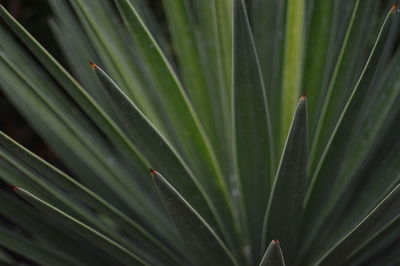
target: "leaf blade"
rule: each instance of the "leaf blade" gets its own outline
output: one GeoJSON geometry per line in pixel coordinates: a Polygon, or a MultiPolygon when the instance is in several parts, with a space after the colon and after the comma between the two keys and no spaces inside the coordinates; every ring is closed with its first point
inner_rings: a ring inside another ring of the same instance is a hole
{"type": "Polygon", "coordinates": [[[302,97],[297,106],[285,145],[281,160],[271,192],[270,197],[264,219],[263,235],[264,240],[275,239],[279,238],[283,245],[283,252],[287,256],[286,260],[291,261],[295,246],[300,227],[303,211],[303,201],[305,196],[307,180],[308,153],[307,106],[306,97],[302,97]]]}
{"type": "Polygon", "coordinates": [[[305,40],[304,36],[305,26],[305,21],[306,5],[304,0],[288,0],[287,4],[286,25],[283,71],[282,97],[281,130],[281,145],[283,148],[284,141],[290,126],[293,114],[296,106],[296,102],[302,93],[301,82],[302,78],[304,45],[305,40]]]}
{"type": "Polygon", "coordinates": [[[279,240],[272,240],[267,249],[259,265],[260,266],[285,266],[285,262],[284,259],[280,245],[279,240]]]}
{"type": "Polygon", "coordinates": [[[79,233],[84,237],[90,239],[92,243],[93,243],[118,260],[124,263],[130,263],[133,265],[139,265],[143,264],[147,265],[148,264],[135,254],[118,243],[94,229],[76,219],[69,215],[63,212],[27,191],[21,188],[17,187],[15,190],[18,194],[29,202],[33,204],[38,208],[58,221],[63,223],[74,232],[79,233]]]}
{"type": "Polygon", "coordinates": [[[56,252],[36,242],[24,237],[22,237],[14,232],[0,227],[0,245],[4,246],[43,265],[51,266],[52,265],[68,266],[71,265],[85,265],[78,261],[80,260],[73,259],[60,252],[56,252]]]}
{"type": "Polygon", "coordinates": [[[147,158],[152,167],[163,169],[167,175],[168,180],[174,186],[178,188],[189,201],[213,226],[217,226],[214,221],[218,222],[218,216],[216,208],[208,196],[204,189],[203,184],[207,184],[205,179],[200,183],[198,179],[203,177],[196,177],[190,168],[168,141],[151,123],[129,99],[105,72],[94,63],[92,66],[95,74],[102,84],[104,89],[108,95],[110,103],[116,110],[122,121],[125,121],[126,130],[135,144],[147,158]],[[203,197],[197,197],[200,193],[203,197]]]}
{"type": "Polygon", "coordinates": [[[273,137],[271,127],[269,111],[264,84],[262,79],[255,45],[247,15],[244,1],[239,0],[234,3],[234,79],[233,84],[234,92],[232,101],[234,118],[234,155],[237,179],[234,189],[238,190],[237,205],[241,212],[243,236],[244,245],[249,246],[251,250],[249,256],[252,261],[258,262],[260,258],[259,249],[261,245],[262,219],[259,209],[265,209],[268,197],[265,191],[269,191],[273,179],[274,163],[273,137]]]}
{"type": "Polygon", "coordinates": [[[150,169],[154,183],[165,206],[175,223],[192,256],[194,256],[193,261],[194,265],[204,265],[204,263],[210,265],[228,265],[232,264],[237,265],[236,261],[225,245],[217,235],[207,223],[173,187],[157,172],[150,169]]]}
{"type": "Polygon", "coordinates": [[[155,76],[154,80],[160,99],[161,104],[170,123],[174,125],[175,129],[175,133],[180,142],[174,147],[180,152],[198,178],[212,178],[217,182],[202,182],[202,186],[212,188],[209,192],[209,197],[217,207],[219,213],[216,217],[220,227],[224,234],[224,236],[233,246],[236,238],[236,221],[233,217],[233,212],[232,201],[228,191],[228,185],[223,177],[221,167],[211,144],[193,108],[181,83],[171,65],[152,36],[135,9],[128,0],[117,0],[116,2],[123,19],[128,28],[131,35],[138,43],[141,52],[148,62],[148,70],[155,76]],[[223,216],[224,224],[218,216],[223,216]]]}
{"type": "MultiPolygon", "coordinates": [[[[25,165],[26,168],[34,169],[35,173],[27,176],[29,179],[33,175],[37,179],[47,182],[48,181],[57,185],[68,192],[74,199],[78,199],[87,205],[96,210],[107,215],[111,218],[120,226],[124,229],[127,234],[140,241],[142,245],[153,251],[162,251],[158,256],[163,256],[162,253],[169,254],[167,255],[175,259],[175,255],[161,242],[155,237],[154,233],[151,233],[140,225],[119,209],[108,202],[103,198],[74,179],[29,151],[17,143],[0,131],[0,151],[4,148],[14,156],[16,162],[21,165],[25,165]]],[[[64,196],[59,199],[63,202],[71,202],[70,198],[64,196]]],[[[90,219],[91,214],[84,212],[83,217],[90,219]]],[[[34,189],[34,186],[24,185],[25,189],[34,189]]],[[[15,185],[19,184],[15,182],[11,183],[15,185]]],[[[72,204],[77,203],[73,200],[72,204]]]]}
{"type": "Polygon", "coordinates": [[[317,261],[317,265],[330,265],[333,263],[339,263],[345,260],[347,256],[351,253],[352,249],[349,247],[356,246],[359,237],[362,237],[370,232],[375,227],[375,223],[381,219],[389,211],[399,205],[400,199],[400,184],[398,184],[370,213],[354,228],[343,238],[337,243],[328,251],[317,261]]]}

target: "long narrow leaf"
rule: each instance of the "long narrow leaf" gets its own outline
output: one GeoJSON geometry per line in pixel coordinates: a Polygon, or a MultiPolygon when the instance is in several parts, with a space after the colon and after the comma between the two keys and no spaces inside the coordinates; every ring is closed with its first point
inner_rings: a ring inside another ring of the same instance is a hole
{"type": "Polygon", "coordinates": [[[230,42],[231,25],[228,21],[226,25],[218,22],[218,19],[227,19],[223,16],[231,10],[223,10],[223,15],[218,12],[221,6],[230,1],[218,1],[214,0],[208,1],[185,0],[171,1],[163,1],[168,21],[168,25],[172,35],[175,50],[180,52],[176,54],[179,61],[179,68],[183,83],[192,104],[216,152],[226,178],[232,173],[232,160],[228,159],[232,157],[231,144],[231,121],[229,99],[230,89],[229,85],[230,81],[231,64],[223,64],[222,62],[226,57],[230,58],[231,52],[222,48],[224,42],[230,42]]]}
{"type": "Polygon", "coordinates": [[[125,129],[135,144],[142,152],[153,167],[161,167],[166,172],[169,182],[185,193],[184,195],[196,208],[201,213],[211,221],[213,221],[212,214],[208,213],[216,208],[208,201],[205,192],[191,172],[190,168],[187,167],[178,154],[168,142],[154,127],[148,120],[104,71],[94,63],[90,63],[96,75],[102,84],[104,89],[107,94],[112,105],[124,123],[125,129]],[[202,191],[204,199],[196,195],[202,191]]]}
{"type": "Polygon", "coordinates": [[[348,142],[348,134],[349,130],[353,130],[362,103],[368,98],[368,90],[361,86],[371,62],[375,58],[378,45],[383,40],[384,32],[390,20],[394,15],[391,9],[386,15],[377,35],[374,43],[372,49],[354,88],[346,103],[345,107],[342,111],[328,142],[324,149],[324,152],[319,159],[319,163],[312,176],[305,201],[307,222],[304,223],[307,239],[304,243],[303,248],[308,247],[321,229],[323,222],[326,221],[328,215],[347,189],[351,180],[347,174],[340,172],[343,166],[341,163],[347,151],[346,149],[348,142]],[[337,162],[335,166],[329,163],[334,157],[337,162]],[[340,186],[340,191],[336,189],[340,186]],[[344,181],[345,176],[348,180],[344,181]],[[312,228],[309,224],[313,224],[312,228]]]}
{"type": "Polygon", "coordinates": [[[102,249],[110,255],[120,261],[126,264],[131,265],[135,265],[148,264],[145,262],[135,254],[118,243],[100,233],[94,229],[54,207],[25,190],[19,187],[14,188],[18,194],[44,212],[58,221],[62,223],[76,233],[83,237],[89,239],[93,243],[102,249]]]}
{"type": "Polygon", "coordinates": [[[297,239],[301,222],[303,210],[303,202],[306,190],[307,178],[308,151],[307,110],[307,105],[306,98],[302,97],[298,104],[288,135],[281,160],[272,190],[270,196],[264,222],[264,242],[273,239],[280,239],[284,254],[286,254],[286,261],[290,261],[296,245],[294,239],[297,239]]]}
{"type": "MultiPolygon", "coordinates": [[[[12,154],[18,162],[20,164],[30,168],[33,173],[32,174],[37,176],[36,178],[45,180],[52,183],[56,184],[71,195],[85,203],[87,205],[107,215],[115,221],[117,225],[121,227],[127,234],[140,241],[140,246],[147,246],[148,251],[156,253],[162,257],[163,252],[173,257],[175,257],[168,248],[145,229],[117,208],[106,201],[98,195],[66,174],[46,162],[37,156],[25,149],[1,132],[0,133],[0,150],[4,148],[12,154]]],[[[84,216],[91,220],[92,213],[86,212],[84,216]]],[[[61,201],[70,201],[69,197],[62,196],[61,201]]],[[[23,186],[28,189],[34,189],[36,186],[23,186]]],[[[15,182],[9,182],[10,183],[19,185],[15,182]]]]}
{"type": "Polygon", "coordinates": [[[358,225],[353,229],[342,239],[337,243],[325,254],[317,261],[316,265],[326,265],[339,264],[344,261],[349,254],[351,254],[352,250],[350,247],[355,246],[358,241],[360,237],[364,237],[368,233],[376,227],[376,223],[380,220],[384,218],[387,213],[393,208],[397,208],[400,203],[400,184],[398,184],[358,225]]]}
{"type": "Polygon", "coordinates": [[[274,138],[275,159],[279,157],[281,152],[281,122],[282,90],[283,68],[285,41],[283,34],[285,31],[285,24],[287,1],[252,1],[252,12],[247,12],[251,15],[252,25],[252,30],[259,60],[260,62],[260,67],[265,86],[269,108],[271,116],[271,125],[274,138]]]}
{"type": "MultiPolygon", "coordinates": [[[[85,264],[92,265],[102,265],[108,263],[115,263],[115,261],[108,259],[106,255],[101,250],[82,239],[72,234],[64,227],[60,227],[47,217],[42,215],[39,213],[27,203],[20,200],[14,195],[1,191],[0,194],[0,214],[8,220],[12,222],[25,232],[29,233],[33,241],[40,245],[45,245],[50,252],[63,253],[71,258],[79,258],[78,260],[85,264]]],[[[16,251],[23,256],[23,249],[16,251]]]]}
{"type": "Polygon", "coordinates": [[[233,218],[233,209],[226,182],[222,175],[222,171],[214,151],[206,134],[178,78],[158,45],[146,27],[135,9],[128,0],[117,0],[116,2],[125,23],[127,25],[133,39],[137,41],[141,52],[148,62],[148,70],[155,75],[154,82],[159,94],[160,100],[168,118],[175,128],[175,133],[180,143],[175,148],[181,153],[183,158],[186,160],[203,187],[208,187],[207,191],[210,199],[218,210],[217,221],[223,232],[225,237],[229,242],[233,243],[236,236],[235,221],[233,218]],[[203,182],[211,178],[217,182],[203,182]]]}
{"type": "Polygon", "coordinates": [[[49,250],[44,246],[37,243],[27,238],[23,237],[16,233],[5,229],[0,227],[0,245],[5,246],[10,249],[21,254],[43,265],[52,266],[56,265],[65,266],[76,265],[85,265],[81,263],[80,264],[79,260],[73,259],[60,252],[54,252],[54,250],[49,250]]]}
{"type": "Polygon", "coordinates": [[[154,170],[151,170],[154,182],[163,202],[171,217],[176,224],[181,236],[185,243],[188,251],[190,252],[189,257],[194,265],[237,265],[237,262],[225,245],[208,224],[191,206],[159,173],[154,170]]]}
{"type": "Polygon", "coordinates": [[[260,211],[265,209],[273,178],[274,162],[273,140],[266,94],[260,71],[258,59],[245,7],[244,0],[235,1],[234,32],[234,97],[233,101],[234,107],[235,153],[239,180],[237,185],[239,189],[238,204],[242,209],[245,242],[251,247],[252,259],[257,263],[260,259],[259,249],[261,245],[262,215],[260,211]]]}
{"type": "Polygon", "coordinates": [[[132,160],[138,165],[143,165],[142,157],[135,147],[133,145],[115,124],[94,101],[77,82],[33,37],[7,12],[3,6],[0,6],[0,15],[2,18],[35,55],[37,58],[43,65],[63,87],[79,105],[88,114],[110,139],[114,145],[124,153],[129,155],[131,160],[132,160]]]}
{"type": "Polygon", "coordinates": [[[296,102],[298,98],[302,93],[301,88],[303,65],[303,60],[305,37],[304,39],[305,31],[305,24],[306,4],[306,0],[287,0],[287,7],[286,22],[285,43],[284,62],[283,66],[282,93],[281,134],[281,145],[282,147],[290,125],[291,118],[296,106],[296,102]]]}

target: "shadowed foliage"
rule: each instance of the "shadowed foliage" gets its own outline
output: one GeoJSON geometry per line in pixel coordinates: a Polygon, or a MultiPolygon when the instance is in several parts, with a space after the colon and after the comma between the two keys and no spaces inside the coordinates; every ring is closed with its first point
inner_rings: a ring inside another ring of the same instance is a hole
{"type": "Polygon", "coordinates": [[[0,263],[17,266],[20,260],[39,265],[254,265],[272,266],[291,265],[393,265],[400,263],[399,158],[400,86],[399,11],[395,2],[370,0],[277,0],[269,1],[247,0],[92,0],[46,0],[53,13],[48,23],[63,55],[62,59],[52,43],[40,44],[5,7],[0,6],[0,89],[61,162],[64,169],[58,168],[27,149],[9,136],[1,124],[0,141],[0,179],[11,187],[0,191],[0,263]]]}

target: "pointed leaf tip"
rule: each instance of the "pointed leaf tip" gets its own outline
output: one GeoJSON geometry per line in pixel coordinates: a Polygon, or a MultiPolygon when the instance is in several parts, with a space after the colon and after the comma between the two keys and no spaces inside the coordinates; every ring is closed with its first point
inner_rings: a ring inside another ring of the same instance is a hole
{"type": "Polygon", "coordinates": [[[307,96],[306,95],[302,95],[301,98],[301,100],[306,100],[307,98],[307,96]]]}
{"type": "Polygon", "coordinates": [[[264,254],[259,266],[285,266],[285,262],[280,245],[280,242],[277,238],[276,240],[272,240],[264,254]]]}
{"type": "Polygon", "coordinates": [[[390,10],[390,11],[394,13],[400,11],[398,9],[398,5],[397,1],[395,2],[394,2],[390,10]]]}
{"type": "Polygon", "coordinates": [[[8,184],[9,187],[15,191],[18,190],[22,189],[21,188],[17,186],[11,185],[8,184]]]}
{"type": "Polygon", "coordinates": [[[209,225],[170,183],[159,173],[153,170],[156,174],[153,179],[157,191],[167,211],[174,222],[183,241],[186,246],[186,251],[188,254],[194,265],[199,265],[198,262],[201,261],[201,265],[238,265],[238,263],[224,243],[213,230],[209,225]]]}
{"type": "Polygon", "coordinates": [[[97,65],[91,61],[88,61],[89,65],[93,68],[91,69],[96,69],[97,67],[97,65]]]}
{"type": "Polygon", "coordinates": [[[153,169],[149,168],[150,173],[153,175],[158,174],[156,173],[158,172],[153,169]]]}

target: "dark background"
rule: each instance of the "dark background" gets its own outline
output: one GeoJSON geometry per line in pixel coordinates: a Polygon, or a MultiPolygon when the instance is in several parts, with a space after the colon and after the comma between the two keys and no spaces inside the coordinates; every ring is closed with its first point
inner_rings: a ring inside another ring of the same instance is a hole
{"type": "MultiPolygon", "coordinates": [[[[62,61],[64,61],[62,55],[52,35],[49,27],[47,21],[51,13],[50,9],[45,0],[0,0],[0,3],[6,7],[11,13],[17,19],[57,58],[62,61]]],[[[11,104],[0,91],[0,129],[23,145],[43,158],[58,166],[61,166],[60,162],[55,158],[53,153],[44,143],[36,133],[32,130],[24,119],[11,104]]]]}

